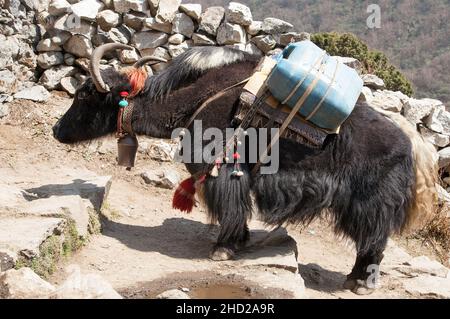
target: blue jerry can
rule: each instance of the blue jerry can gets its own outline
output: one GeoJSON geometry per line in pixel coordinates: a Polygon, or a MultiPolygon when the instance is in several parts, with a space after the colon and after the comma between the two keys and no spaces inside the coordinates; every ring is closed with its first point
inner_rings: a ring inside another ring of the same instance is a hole
{"type": "Polygon", "coordinates": [[[266,83],[271,93],[277,100],[293,109],[297,104],[301,104],[299,112],[303,118],[322,128],[332,131],[336,131],[352,112],[363,88],[363,82],[357,72],[329,55],[310,41],[302,41],[288,45],[277,58],[277,63],[268,78],[266,83]]]}

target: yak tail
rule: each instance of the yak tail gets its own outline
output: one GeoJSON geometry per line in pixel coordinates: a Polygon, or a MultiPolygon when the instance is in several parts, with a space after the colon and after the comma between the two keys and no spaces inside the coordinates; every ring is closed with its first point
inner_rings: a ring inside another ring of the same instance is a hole
{"type": "Polygon", "coordinates": [[[411,142],[416,180],[413,192],[413,201],[407,214],[407,218],[403,227],[403,232],[411,232],[423,227],[434,217],[437,212],[437,205],[438,201],[436,185],[439,181],[438,155],[436,150],[433,145],[425,140],[411,123],[400,114],[376,108],[378,112],[395,122],[409,138],[411,142]]]}

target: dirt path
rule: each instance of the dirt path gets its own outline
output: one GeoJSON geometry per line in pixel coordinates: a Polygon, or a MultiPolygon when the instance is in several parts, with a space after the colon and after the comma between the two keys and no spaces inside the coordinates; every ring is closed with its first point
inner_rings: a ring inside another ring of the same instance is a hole
{"type": "MultiPolygon", "coordinates": [[[[51,136],[51,126],[70,103],[65,96],[54,95],[52,101],[44,105],[20,101],[12,102],[12,115],[0,122],[0,169],[11,172],[9,177],[24,186],[36,179],[55,178],[66,170],[81,170],[88,169],[102,175],[113,175],[113,184],[103,213],[109,217],[104,222],[102,234],[92,236],[86,246],[62,264],[52,278],[52,282],[60,282],[65,278],[64,267],[69,264],[78,264],[83,271],[99,274],[111,282],[116,289],[122,292],[176,272],[207,272],[216,267],[223,267],[207,259],[209,251],[217,235],[217,228],[208,224],[203,208],[197,208],[190,216],[171,209],[172,191],[152,187],[145,184],[139,174],[149,168],[161,167],[175,169],[183,176],[188,175],[180,164],[154,162],[144,154],[139,155],[137,167],[131,173],[115,165],[114,139],[93,142],[88,145],[67,146],[56,143],[51,136]]],[[[305,282],[307,298],[363,298],[341,289],[346,274],[351,270],[354,260],[354,251],[346,241],[335,237],[325,221],[318,221],[306,228],[289,228],[288,232],[297,241],[299,268],[305,282]]],[[[401,279],[382,268],[382,287],[370,298],[383,298],[412,297],[401,286],[401,279]]],[[[404,256],[395,245],[391,245],[386,253],[386,269],[392,264],[401,263],[404,256]]],[[[414,253],[432,255],[432,250],[413,242],[414,253]]],[[[251,229],[259,229],[263,226],[254,220],[251,225],[251,229]]]]}

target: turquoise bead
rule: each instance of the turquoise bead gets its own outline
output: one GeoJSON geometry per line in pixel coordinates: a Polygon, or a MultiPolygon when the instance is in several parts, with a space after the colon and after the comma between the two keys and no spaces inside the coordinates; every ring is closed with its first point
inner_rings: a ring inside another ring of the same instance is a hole
{"type": "Polygon", "coordinates": [[[129,105],[127,101],[126,100],[122,100],[119,102],[119,106],[123,108],[128,106],[129,105]]]}

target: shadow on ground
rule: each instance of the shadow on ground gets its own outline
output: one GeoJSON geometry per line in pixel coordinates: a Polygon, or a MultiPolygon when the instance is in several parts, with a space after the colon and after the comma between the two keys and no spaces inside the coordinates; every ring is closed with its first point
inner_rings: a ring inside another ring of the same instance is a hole
{"type": "Polygon", "coordinates": [[[345,291],[343,285],[346,279],[346,275],[339,272],[332,271],[325,269],[320,266],[312,263],[307,265],[299,264],[299,272],[303,279],[307,288],[321,292],[332,293],[340,291],[345,291]]]}

